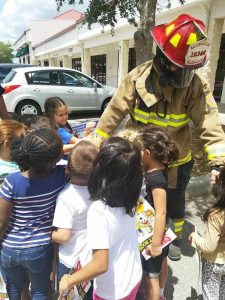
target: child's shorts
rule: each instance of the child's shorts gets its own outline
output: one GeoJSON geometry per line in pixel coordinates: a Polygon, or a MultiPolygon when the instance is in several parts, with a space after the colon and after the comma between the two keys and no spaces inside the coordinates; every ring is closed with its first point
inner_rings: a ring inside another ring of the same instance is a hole
{"type": "Polygon", "coordinates": [[[167,256],[168,256],[169,246],[163,247],[161,255],[158,256],[153,258],[153,257],[147,260],[141,255],[142,262],[142,266],[144,274],[145,275],[151,278],[159,278],[160,273],[161,271],[163,259],[167,256]]]}

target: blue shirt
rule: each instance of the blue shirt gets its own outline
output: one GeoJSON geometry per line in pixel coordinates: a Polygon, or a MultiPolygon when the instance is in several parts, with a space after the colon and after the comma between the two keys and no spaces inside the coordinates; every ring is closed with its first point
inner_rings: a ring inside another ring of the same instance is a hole
{"type": "Polygon", "coordinates": [[[56,166],[53,171],[53,172],[49,177],[41,179],[30,179],[25,177],[19,172],[7,176],[0,188],[0,197],[7,201],[12,201],[13,205],[10,218],[9,225],[3,238],[2,245],[8,247],[12,247],[15,249],[26,248],[49,244],[51,239],[52,224],[57,196],[69,180],[69,175],[66,175],[64,166],[56,166]]]}
{"type": "Polygon", "coordinates": [[[57,130],[60,137],[62,141],[63,145],[68,144],[70,140],[73,136],[73,134],[69,132],[69,131],[64,128],[60,128],[62,127],[58,128],[58,130],[57,130]]]}

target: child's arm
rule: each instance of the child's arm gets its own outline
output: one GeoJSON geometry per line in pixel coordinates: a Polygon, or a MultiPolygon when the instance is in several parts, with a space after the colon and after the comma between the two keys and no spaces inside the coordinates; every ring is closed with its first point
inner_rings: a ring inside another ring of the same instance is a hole
{"type": "Polygon", "coordinates": [[[70,229],[56,228],[52,233],[52,240],[57,243],[61,244],[65,243],[70,240],[72,234],[72,230],[70,229]]]}
{"type": "Polygon", "coordinates": [[[12,201],[6,201],[5,199],[1,198],[0,199],[0,238],[1,240],[4,235],[5,231],[8,225],[11,213],[12,207],[12,201]]]}
{"type": "Polygon", "coordinates": [[[66,290],[70,289],[75,285],[91,280],[96,277],[103,273],[107,272],[108,268],[109,256],[108,249],[101,249],[97,250],[93,250],[93,254],[92,259],[88,264],[78,271],[71,275],[64,275],[61,280],[59,284],[59,287],[60,293],[66,290]]]}
{"type": "Polygon", "coordinates": [[[210,253],[214,251],[217,247],[221,232],[221,225],[219,220],[215,215],[215,213],[213,217],[210,213],[209,218],[207,224],[206,231],[203,237],[202,237],[196,232],[191,233],[190,237],[189,238],[192,242],[193,246],[194,246],[199,250],[204,253],[210,253]]]}
{"type": "Polygon", "coordinates": [[[151,245],[147,247],[147,251],[149,251],[151,256],[157,256],[161,254],[162,253],[161,244],[163,234],[165,229],[166,219],[166,191],[160,188],[156,188],[152,190],[152,193],[155,211],[155,219],[154,226],[153,237],[151,245]]]}

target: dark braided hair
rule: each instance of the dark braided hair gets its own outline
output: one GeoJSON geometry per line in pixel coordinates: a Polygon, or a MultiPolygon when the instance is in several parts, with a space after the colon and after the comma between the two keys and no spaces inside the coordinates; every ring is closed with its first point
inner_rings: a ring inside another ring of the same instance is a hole
{"type": "MultiPolygon", "coordinates": [[[[59,109],[64,106],[68,107],[64,100],[58,97],[51,97],[47,99],[46,100],[44,105],[45,113],[46,117],[50,118],[52,120],[54,119],[54,115],[58,109],[59,109]]],[[[66,124],[66,125],[70,132],[71,133],[73,133],[73,130],[68,121],[66,124]]]]}
{"type": "Polygon", "coordinates": [[[140,132],[140,135],[144,148],[148,150],[153,154],[155,159],[162,164],[165,168],[167,170],[177,162],[179,156],[179,152],[178,148],[176,144],[166,132],[160,128],[153,126],[143,128],[140,132]]]}
{"type": "Polygon", "coordinates": [[[52,129],[48,128],[40,128],[28,134],[23,138],[18,139],[13,142],[11,150],[12,159],[17,163],[22,170],[26,170],[31,168],[37,171],[45,171],[49,165],[49,163],[53,163],[60,159],[62,155],[63,151],[63,147],[62,142],[56,131],[52,129]]]}

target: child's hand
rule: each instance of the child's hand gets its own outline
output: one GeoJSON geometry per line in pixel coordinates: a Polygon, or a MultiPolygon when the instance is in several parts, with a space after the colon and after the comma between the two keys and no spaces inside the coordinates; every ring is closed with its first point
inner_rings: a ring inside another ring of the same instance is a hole
{"type": "Polygon", "coordinates": [[[192,232],[189,236],[188,240],[191,242],[192,242],[193,238],[197,233],[195,232],[196,231],[192,232]]]}
{"type": "Polygon", "coordinates": [[[219,176],[220,172],[214,169],[211,171],[210,181],[211,179],[211,184],[214,185],[216,183],[217,179],[219,176]]]}
{"type": "Polygon", "coordinates": [[[151,255],[153,257],[159,256],[162,252],[162,250],[161,246],[156,246],[151,244],[150,246],[146,247],[146,250],[147,254],[151,255]]]}
{"type": "Polygon", "coordinates": [[[63,276],[60,281],[59,285],[59,289],[60,295],[62,292],[66,292],[65,291],[70,289],[71,287],[69,280],[71,276],[71,275],[66,274],[66,275],[63,276]]]}

